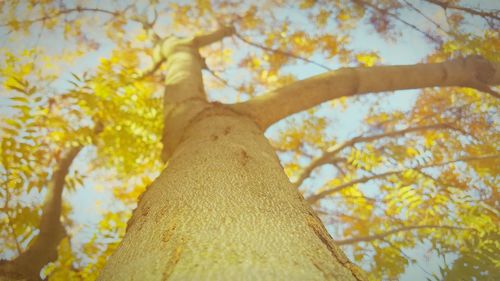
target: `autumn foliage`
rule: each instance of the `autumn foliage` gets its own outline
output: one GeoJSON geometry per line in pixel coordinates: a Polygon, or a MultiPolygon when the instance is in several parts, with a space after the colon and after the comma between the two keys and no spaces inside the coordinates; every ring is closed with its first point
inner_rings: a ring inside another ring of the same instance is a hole
{"type": "MultiPolygon", "coordinates": [[[[5,264],[38,247],[47,257],[34,253],[43,265],[42,276],[52,280],[94,280],[126,231],[127,221],[140,195],[166,165],[161,160],[163,124],[162,83],[169,74],[154,48],[168,36],[194,36],[232,25],[236,33],[222,41],[200,49],[206,64],[203,76],[209,99],[225,103],[243,102],[269,91],[308,77],[342,67],[369,67],[387,64],[436,63],[477,54],[499,66],[500,18],[498,6],[488,1],[406,0],[266,1],[103,1],[43,1],[0,1],[0,84],[0,162],[0,256],[5,264]],[[40,244],[40,236],[59,227],[59,234],[40,244]]],[[[265,133],[279,155],[284,170],[324,222],[332,236],[353,261],[367,271],[371,280],[398,280],[410,266],[430,280],[473,280],[499,280],[499,161],[498,87],[436,87],[410,91],[397,91],[338,98],[286,118],[270,127],[265,133]],[[424,252],[437,264],[431,273],[425,269],[424,252]]]]}

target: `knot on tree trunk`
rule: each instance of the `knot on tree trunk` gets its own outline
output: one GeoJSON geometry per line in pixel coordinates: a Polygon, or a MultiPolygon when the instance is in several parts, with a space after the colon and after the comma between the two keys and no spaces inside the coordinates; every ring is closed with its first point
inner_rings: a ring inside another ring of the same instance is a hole
{"type": "Polygon", "coordinates": [[[465,61],[465,65],[466,69],[470,69],[474,75],[475,80],[481,83],[488,84],[492,83],[495,76],[496,70],[492,63],[483,57],[479,55],[472,55],[468,56],[464,59],[465,61]]]}
{"type": "Polygon", "coordinates": [[[480,91],[488,93],[496,98],[500,98],[500,94],[489,87],[491,86],[500,84],[500,64],[494,63],[479,55],[471,55],[469,56],[455,59],[451,61],[445,66],[446,78],[451,80],[460,82],[461,86],[474,88],[480,91]]]}

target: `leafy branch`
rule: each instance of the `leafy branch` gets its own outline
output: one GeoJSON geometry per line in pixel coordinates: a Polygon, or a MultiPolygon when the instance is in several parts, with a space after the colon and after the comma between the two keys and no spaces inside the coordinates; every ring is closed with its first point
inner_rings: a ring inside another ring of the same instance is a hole
{"type": "Polygon", "coordinates": [[[322,64],[313,61],[295,54],[275,48],[266,47],[266,46],[256,43],[247,39],[240,34],[238,33],[233,34],[239,39],[247,44],[261,49],[265,51],[279,54],[299,60],[315,65],[328,71],[331,71],[332,69],[322,64]]]}
{"type": "Polygon", "coordinates": [[[396,228],[388,231],[372,235],[355,237],[347,239],[339,240],[335,240],[336,244],[340,246],[341,245],[348,245],[357,243],[362,242],[369,242],[375,240],[379,240],[383,239],[388,236],[402,232],[409,231],[417,229],[425,229],[427,228],[457,230],[475,230],[471,228],[466,228],[453,226],[443,225],[416,225],[414,226],[408,226],[396,228]]]}
{"type": "Polygon", "coordinates": [[[418,170],[434,167],[443,166],[454,163],[459,162],[465,162],[482,160],[496,158],[500,158],[500,153],[495,155],[473,156],[465,157],[443,162],[417,166],[399,170],[389,171],[384,173],[367,176],[345,183],[330,189],[325,190],[321,192],[306,198],[306,201],[311,204],[312,204],[326,197],[327,196],[340,191],[344,189],[352,186],[356,184],[363,183],[367,182],[371,180],[382,178],[392,175],[400,174],[409,169],[418,170]]]}
{"type": "MultiPolygon", "coordinates": [[[[60,219],[62,211],[62,196],[65,184],[65,179],[69,172],[71,166],[77,156],[83,147],[83,145],[79,145],[69,149],[57,163],[54,171],[47,185],[47,194],[43,205],[39,228],[39,233],[27,250],[11,261],[0,263],[0,276],[4,276],[16,278],[26,278],[29,280],[40,280],[40,272],[46,264],[57,259],[57,248],[60,242],[66,235],[65,229],[60,219]]],[[[97,136],[103,129],[102,124],[98,123],[93,131],[97,136]]]]}
{"type": "Polygon", "coordinates": [[[398,137],[403,136],[409,133],[415,132],[419,132],[428,130],[451,129],[455,129],[449,124],[434,124],[436,125],[431,125],[414,127],[410,127],[402,130],[389,132],[370,136],[358,136],[347,141],[337,146],[330,149],[320,157],[314,160],[303,170],[295,184],[296,187],[299,187],[303,182],[306,179],[310,176],[313,170],[322,165],[331,163],[335,163],[339,162],[341,158],[335,158],[336,155],[345,148],[350,147],[358,143],[369,142],[384,138],[394,137],[398,137]]]}
{"type": "Polygon", "coordinates": [[[0,24],[0,27],[5,27],[11,25],[15,23],[20,24],[31,24],[48,20],[72,13],[95,12],[97,12],[107,14],[114,16],[117,16],[123,12],[113,11],[107,10],[99,8],[92,8],[77,6],[78,7],[68,9],[60,10],[52,14],[48,14],[38,18],[29,20],[19,21],[10,21],[4,24],[0,24]]]}

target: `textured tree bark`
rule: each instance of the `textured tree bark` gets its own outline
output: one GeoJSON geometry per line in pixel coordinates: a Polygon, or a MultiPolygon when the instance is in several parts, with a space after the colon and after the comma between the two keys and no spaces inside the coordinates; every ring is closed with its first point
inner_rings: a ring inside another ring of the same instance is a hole
{"type": "Polygon", "coordinates": [[[213,42],[216,38],[230,34],[230,29],[215,35],[189,39],[168,38],[157,52],[166,59],[168,76],[166,81],[165,108],[164,159],[168,161],[168,166],[144,193],[128,224],[127,232],[117,251],[111,256],[100,276],[100,280],[365,280],[360,270],[350,262],[334,243],[319,219],[300,194],[288,180],[273,149],[254,120],[223,105],[206,102],[201,75],[203,62],[197,51],[199,42],[213,42]]]}
{"type": "Polygon", "coordinates": [[[188,126],[166,169],[144,194],[134,214],[126,235],[119,248],[110,259],[99,280],[364,280],[360,272],[335,245],[320,221],[286,177],[271,146],[253,121],[219,105],[213,104],[207,106],[188,126]]]}

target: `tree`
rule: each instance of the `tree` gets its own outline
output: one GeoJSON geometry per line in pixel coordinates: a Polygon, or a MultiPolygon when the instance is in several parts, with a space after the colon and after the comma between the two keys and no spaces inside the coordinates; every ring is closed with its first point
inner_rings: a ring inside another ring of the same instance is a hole
{"type": "Polygon", "coordinates": [[[254,4],[204,0],[184,4],[153,1],[91,5],[51,1],[1,2],[3,32],[9,33],[9,47],[27,41],[27,49],[4,48],[1,73],[6,92],[1,151],[2,161],[2,244],[9,259],[0,263],[0,276],[6,280],[37,280],[41,274],[52,280],[123,280],[211,279],[360,280],[397,278],[413,260],[404,251],[425,244],[445,257],[451,253],[461,256],[442,273],[452,279],[463,264],[482,269],[483,278],[493,277],[498,255],[494,239],[498,234],[497,190],[498,158],[496,113],[498,94],[493,87],[500,83],[498,56],[498,11],[457,2],[423,1],[418,6],[408,1],[304,1],[292,4],[279,1],[254,4]],[[433,49],[419,64],[384,66],[375,50],[357,50],[348,43],[362,21],[388,41],[398,41],[398,31],[413,31],[424,37],[433,49]],[[82,246],[70,242],[78,232],[70,205],[64,205],[63,188],[73,193],[91,180],[100,180],[119,205],[103,213],[99,228],[82,246]],[[338,126],[328,114],[337,114],[344,107],[363,107],[367,111],[359,128],[365,131],[354,137],[331,136],[331,128],[338,126]],[[286,70],[294,65],[320,68],[326,72],[303,79],[286,70]],[[402,95],[410,95],[415,104],[404,111],[383,104],[402,95]],[[113,50],[93,66],[87,62],[93,53],[101,54],[105,48],[113,50]],[[77,74],[55,68],[73,60],[77,74]],[[465,243],[476,245],[483,258],[474,259],[465,243]],[[346,257],[341,247],[366,269],[367,275],[346,257]],[[420,94],[386,93],[406,89],[424,89],[420,94]],[[279,121],[273,137],[265,138],[264,132],[279,121]],[[418,15],[425,23],[408,21],[408,15],[418,15]],[[230,103],[217,98],[231,90],[230,103]],[[479,23],[481,33],[467,23],[479,23]],[[64,40],[66,47],[49,45],[64,40]],[[61,85],[58,75],[71,81],[61,85]],[[336,71],[327,65],[344,65],[336,71]],[[336,35],[328,29],[335,25],[336,35]],[[323,185],[325,171],[330,173],[323,185]],[[133,214],[128,212],[137,201],[133,214]],[[53,49],[40,48],[45,43],[53,49]]]}

